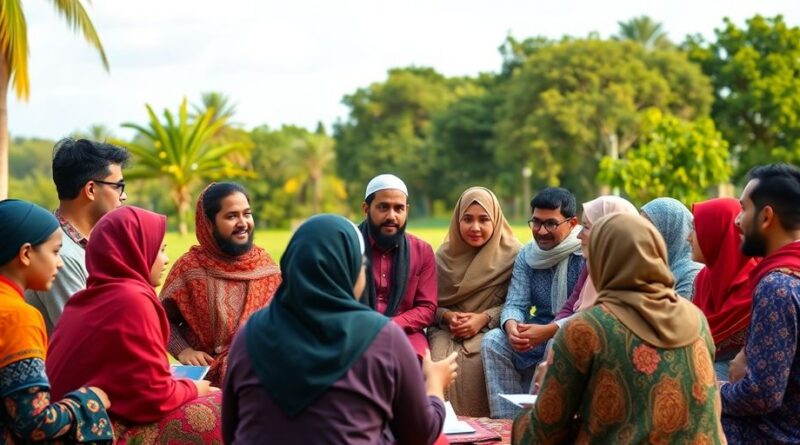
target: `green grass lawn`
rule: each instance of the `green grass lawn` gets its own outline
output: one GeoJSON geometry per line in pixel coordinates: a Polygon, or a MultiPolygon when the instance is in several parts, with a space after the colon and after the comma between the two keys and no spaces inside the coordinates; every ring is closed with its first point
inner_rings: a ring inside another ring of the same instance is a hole
{"type": "MultiPolygon", "coordinates": [[[[257,230],[255,234],[255,244],[267,250],[278,262],[283,253],[293,233],[289,230],[257,230]]],[[[413,220],[409,224],[408,232],[430,243],[435,251],[443,241],[448,229],[446,224],[442,226],[434,226],[427,224],[423,226],[415,226],[413,220]]],[[[194,233],[181,237],[177,232],[168,232],[166,236],[167,246],[167,253],[172,263],[183,254],[188,251],[191,246],[197,243],[194,233]]],[[[527,243],[531,238],[530,229],[524,225],[513,225],[513,230],[522,244],[527,243]]]]}

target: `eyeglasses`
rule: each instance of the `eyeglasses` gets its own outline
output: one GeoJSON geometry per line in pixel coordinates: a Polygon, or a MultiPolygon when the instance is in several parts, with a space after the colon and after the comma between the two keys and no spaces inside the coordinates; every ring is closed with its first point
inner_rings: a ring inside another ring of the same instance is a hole
{"type": "Polygon", "coordinates": [[[124,190],[126,185],[124,180],[122,180],[118,182],[111,182],[100,180],[91,180],[94,182],[99,184],[108,185],[115,188],[115,189],[119,190],[120,195],[124,193],[124,190]]]}
{"type": "Polygon", "coordinates": [[[562,221],[552,220],[543,221],[536,219],[532,219],[528,220],[528,225],[532,230],[537,231],[542,227],[549,233],[557,229],[560,225],[572,220],[574,218],[567,218],[562,221]]]}

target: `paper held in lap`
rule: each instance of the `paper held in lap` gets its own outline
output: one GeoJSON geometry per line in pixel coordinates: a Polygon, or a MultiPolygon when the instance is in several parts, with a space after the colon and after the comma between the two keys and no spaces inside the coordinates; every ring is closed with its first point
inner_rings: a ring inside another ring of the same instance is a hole
{"type": "Polygon", "coordinates": [[[178,378],[185,378],[193,380],[202,380],[205,376],[209,370],[209,366],[178,365],[177,365],[171,365],[171,370],[173,377],[178,378]]]}
{"type": "Polygon", "coordinates": [[[446,416],[443,428],[443,434],[461,434],[474,433],[476,430],[465,421],[459,420],[450,402],[445,402],[446,416]]]}
{"type": "Polygon", "coordinates": [[[528,394],[498,394],[503,398],[520,407],[525,408],[529,407],[534,405],[538,395],[528,394]]]}

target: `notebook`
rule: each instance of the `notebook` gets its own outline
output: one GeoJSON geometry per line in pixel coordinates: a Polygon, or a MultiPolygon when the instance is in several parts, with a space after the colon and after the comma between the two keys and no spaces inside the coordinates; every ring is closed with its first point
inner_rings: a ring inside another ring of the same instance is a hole
{"type": "Polygon", "coordinates": [[[446,416],[443,428],[443,434],[457,434],[474,433],[475,429],[466,422],[459,420],[451,404],[448,400],[446,403],[445,401],[446,416]]]}
{"type": "Polygon", "coordinates": [[[186,378],[194,380],[202,380],[205,376],[209,370],[209,366],[178,365],[171,365],[172,375],[177,378],[186,378]]]}

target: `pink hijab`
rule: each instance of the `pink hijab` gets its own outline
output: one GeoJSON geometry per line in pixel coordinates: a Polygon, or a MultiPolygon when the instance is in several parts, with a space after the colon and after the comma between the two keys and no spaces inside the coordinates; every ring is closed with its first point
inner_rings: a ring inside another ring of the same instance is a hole
{"type": "MultiPolygon", "coordinates": [[[[635,206],[626,199],[616,196],[601,196],[582,205],[584,222],[593,223],[605,216],[616,213],[627,213],[639,216],[639,213],[635,206]]],[[[589,276],[584,285],[575,304],[574,308],[575,312],[592,307],[597,301],[598,293],[592,281],[591,276],[589,276]]],[[[587,251],[583,253],[588,261],[587,251]]]]}

